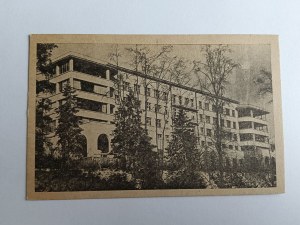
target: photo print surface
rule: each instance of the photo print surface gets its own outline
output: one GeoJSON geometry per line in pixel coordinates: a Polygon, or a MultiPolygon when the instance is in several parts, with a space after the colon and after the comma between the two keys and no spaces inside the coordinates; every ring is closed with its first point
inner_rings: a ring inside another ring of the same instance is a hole
{"type": "Polygon", "coordinates": [[[80,35],[31,35],[30,48],[28,153],[27,174],[27,193],[29,199],[62,199],[85,198],[134,197],[208,195],[256,194],[282,193],[284,189],[283,168],[283,153],[281,119],[278,51],[277,38],[273,36],[164,36],[80,35]]]}

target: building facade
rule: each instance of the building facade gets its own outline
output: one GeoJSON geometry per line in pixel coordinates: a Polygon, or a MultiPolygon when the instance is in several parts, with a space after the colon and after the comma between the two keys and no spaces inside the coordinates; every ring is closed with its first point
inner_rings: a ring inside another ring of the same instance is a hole
{"type": "MultiPolygon", "coordinates": [[[[76,95],[79,111],[77,115],[81,118],[83,131],[82,133],[85,140],[85,157],[113,157],[111,146],[112,133],[115,127],[114,122],[114,114],[118,107],[119,101],[124,98],[131,89],[140,101],[142,112],[142,121],[152,139],[153,144],[157,146],[155,150],[167,155],[166,149],[172,133],[172,116],[181,109],[185,111],[194,126],[195,132],[198,138],[198,148],[203,150],[214,151],[214,128],[216,121],[216,117],[213,104],[209,100],[214,96],[194,88],[155,77],[150,76],[134,71],[102,62],[76,53],[69,53],[54,60],[52,64],[53,75],[49,81],[55,88],[55,93],[48,95],[52,103],[53,110],[65,102],[62,91],[67,81],[76,91],[76,95]]],[[[254,106],[246,105],[241,105],[238,101],[227,98],[222,98],[225,103],[221,121],[222,128],[227,132],[228,136],[222,145],[229,163],[241,162],[244,158],[258,156],[265,162],[271,159],[271,150],[269,141],[268,124],[266,120],[267,111],[254,106]]],[[[57,114],[52,110],[53,127],[57,127],[57,114]]]]}

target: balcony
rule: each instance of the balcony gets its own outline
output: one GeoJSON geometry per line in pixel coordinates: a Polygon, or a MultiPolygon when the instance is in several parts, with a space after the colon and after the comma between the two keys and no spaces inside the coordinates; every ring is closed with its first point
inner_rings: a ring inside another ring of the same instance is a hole
{"type": "Polygon", "coordinates": [[[239,132],[241,134],[254,134],[261,135],[267,137],[269,137],[269,135],[267,131],[264,131],[251,128],[246,128],[248,129],[240,129],[239,132]]]}
{"type": "Polygon", "coordinates": [[[241,122],[254,122],[260,124],[267,125],[268,123],[266,120],[260,119],[254,117],[248,116],[244,117],[238,117],[238,121],[241,122]]]}
{"type": "Polygon", "coordinates": [[[50,81],[52,83],[57,83],[71,78],[81,80],[86,81],[97,84],[100,84],[107,87],[113,87],[114,85],[113,81],[112,80],[104,79],[104,78],[80,72],[74,71],[67,71],[67,72],[57,75],[51,78],[50,81]]]}
{"type": "MultiPolygon", "coordinates": [[[[87,92],[80,90],[76,90],[75,95],[79,98],[86,99],[90,100],[104,103],[109,104],[115,104],[115,99],[110,97],[108,97],[105,95],[103,95],[91,92],[87,92]]],[[[53,102],[59,101],[65,98],[65,96],[63,96],[63,93],[59,93],[52,96],[48,98],[53,102]]]]}
{"type": "Polygon", "coordinates": [[[194,105],[194,107],[181,104],[182,105],[178,104],[173,104],[172,106],[176,108],[182,109],[188,111],[197,112],[198,111],[194,105]]]}
{"type": "Polygon", "coordinates": [[[255,146],[265,148],[270,148],[270,144],[269,143],[261,142],[250,140],[248,141],[240,141],[240,146],[255,146]]]}
{"type": "Polygon", "coordinates": [[[79,109],[79,111],[76,115],[80,117],[91,118],[91,119],[107,121],[110,122],[114,120],[114,115],[112,114],[108,114],[103,112],[91,111],[92,110],[79,109]]]}
{"type": "Polygon", "coordinates": [[[94,101],[110,104],[115,104],[115,99],[111,97],[107,97],[106,95],[102,95],[97,93],[90,92],[86,92],[81,90],[76,90],[76,94],[78,98],[87,99],[94,101]]]}

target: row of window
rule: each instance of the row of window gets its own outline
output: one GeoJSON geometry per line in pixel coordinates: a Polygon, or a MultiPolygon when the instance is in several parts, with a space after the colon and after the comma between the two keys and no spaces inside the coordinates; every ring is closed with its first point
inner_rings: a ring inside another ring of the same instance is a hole
{"type": "MultiPolygon", "coordinates": [[[[172,103],[175,104],[183,105],[187,107],[195,107],[195,103],[193,98],[186,98],[188,97],[183,98],[182,96],[178,96],[174,94],[172,96],[172,103]]],[[[148,87],[146,88],[145,89],[145,95],[151,97],[151,96],[155,98],[160,98],[163,100],[167,100],[168,96],[168,92],[162,92],[158,90],[153,90],[153,96],[152,93],[152,89],[148,87]]],[[[213,105],[211,105],[205,101],[204,106],[202,101],[198,101],[198,108],[200,109],[204,109],[208,111],[216,111],[216,107],[213,105]]],[[[224,108],[224,110],[223,114],[230,116],[235,117],[236,113],[236,111],[235,110],[231,110],[227,108],[224,108]]],[[[129,91],[130,87],[130,83],[128,82],[124,82],[123,85],[124,90],[129,91]]],[[[138,94],[140,94],[140,85],[134,84],[134,91],[138,94]]]]}
{"type": "Polygon", "coordinates": [[[69,71],[69,64],[68,62],[61,65],[57,65],[55,68],[54,66],[52,73],[54,74],[58,74],[56,75],[61,74],[62,74],[68,71],[69,71]]]}
{"type": "MultiPolygon", "coordinates": [[[[238,146],[236,145],[230,145],[222,144],[222,147],[223,149],[227,148],[233,150],[233,149],[238,150],[238,146]]],[[[213,146],[213,143],[209,141],[207,142],[207,146],[213,146]]],[[[204,146],[205,146],[205,141],[201,141],[201,145],[204,146]]]]}
{"type": "MultiPolygon", "coordinates": [[[[230,128],[237,129],[237,126],[236,122],[233,122],[229,120],[226,120],[226,124],[224,119],[221,119],[220,124],[222,127],[226,127],[224,126],[226,125],[227,128],[230,128]]],[[[217,118],[209,116],[205,116],[205,122],[211,124],[216,125],[217,123],[217,118]]],[[[199,115],[200,122],[204,122],[204,115],[200,114],[199,115]]]]}
{"type": "MultiPolygon", "coordinates": [[[[152,118],[150,117],[146,117],[146,125],[148,126],[150,126],[155,125],[153,124],[152,123],[152,118]]],[[[158,128],[162,128],[160,127],[162,126],[161,119],[156,119],[155,122],[155,124],[158,128]]],[[[165,122],[168,123],[168,121],[165,122]]]]}
{"type": "MultiPolygon", "coordinates": [[[[237,134],[229,132],[224,132],[223,137],[224,135],[224,139],[230,140],[237,141],[237,134]]],[[[200,129],[201,134],[205,135],[209,137],[212,137],[213,133],[213,130],[209,128],[204,129],[202,126],[200,129]]]]}
{"type": "Polygon", "coordinates": [[[256,140],[254,141],[265,143],[269,143],[269,138],[265,136],[261,135],[247,133],[245,134],[240,134],[240,141],[251,141],[256,140]]]}
{"type": "Polygon", "coordinates": [[[145,109],[146,107],[147,111],[151,111],[153,110],[155,112],[167,114],[168,113],[168,109],[167,106],[164,106],[164,109],[162,109],[162,106],[158,104],[154,104],[154,108],[150,102],[148,102],[147,101],[145,109]]]}
{"type": "MultiPolygon", "coordinates": [[[[168,97],[168,93],[167,92],[163,92],[158,90],[153,90],[153,94],[151,88],[147,87],[146,89],[145,87],[145,92],[144,94],[149,97],[152,97],[166,101],[168,97]]],[[[123,82],[123,90],[125,91],[127,91],[131,90],[130,83],[128,82],[123,82]]],[[[134,92],[138,94],[142,93],[141,92],[141,86],[137,84],[134,84],[134,92]]]]}

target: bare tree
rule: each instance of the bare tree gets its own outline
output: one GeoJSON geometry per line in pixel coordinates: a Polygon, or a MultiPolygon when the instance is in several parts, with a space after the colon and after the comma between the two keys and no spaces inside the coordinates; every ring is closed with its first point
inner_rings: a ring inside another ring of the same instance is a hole
{"type": "MultiPolygon", "coordinates": [[[[133,65],[136,71],[140,72],[144,75],[145,75],[142,79],[142,84],[145,91],[144,95],[145,109],[144,117],[146,122],[148,109],[147,107],[149,95],[149,88],[155,88],[155,84],[156,82],[151,79],[148,79],[149,76],[154,78],[157,71],[157,68],[163,57],[165,56],[172,51],[172,46],[163,46],[158,50],[156,51],[152,49],[147,46],[137,46],[136,44],[135,48],[128,48],[127,50],[131,53],[133,54],[132,61],[131,65],[133,65]]],[[[147,131],[147,124],[145,121],[145,128],[147,131]]],[[[138,75],[137,78],[138,80],[138,75]]]]}
{"type": "Polygon", "coordinates": [[[208,93],[207,100],[213,104],[216,118],[214,129],[215,147],[218,154],[218,160],[220,175],[220,180],[221,186],[224,185],[224,167],[223,163],[224,151],[222,145],[224,141],[226,132],[224,132],[224,124],[221,122],[224,114],[224,106],[228,103],[225,99],[226,87],[229,77],[235,68],[236,68],[240,65],[232,60],[228,55],[231,51],[227,45],[205,45],[203,49],[204,60],[194,61],[194,69],[196,73],[199,77],[199,84],[200,88],[208,93]]]}
{"type": "MultiPolygon", "coordinates": [[[[121,100],[123,99],[124,95],[124,89],[121,87],[123,87],[124,77],[123,73],[121,73],[118,69],[117,72],[116,78],[113,79],[114,83],[115,94],[116,92],[117,94],[117,99],[116,99],[121,105],[122,101],[121,100]]],[[[119,62],[122,55],[120,51],[119,45],[114,45],[112,48],[112,52],[108,54],[108,55],[110,62],[118,67],[119,67],[119,62]]]]}

